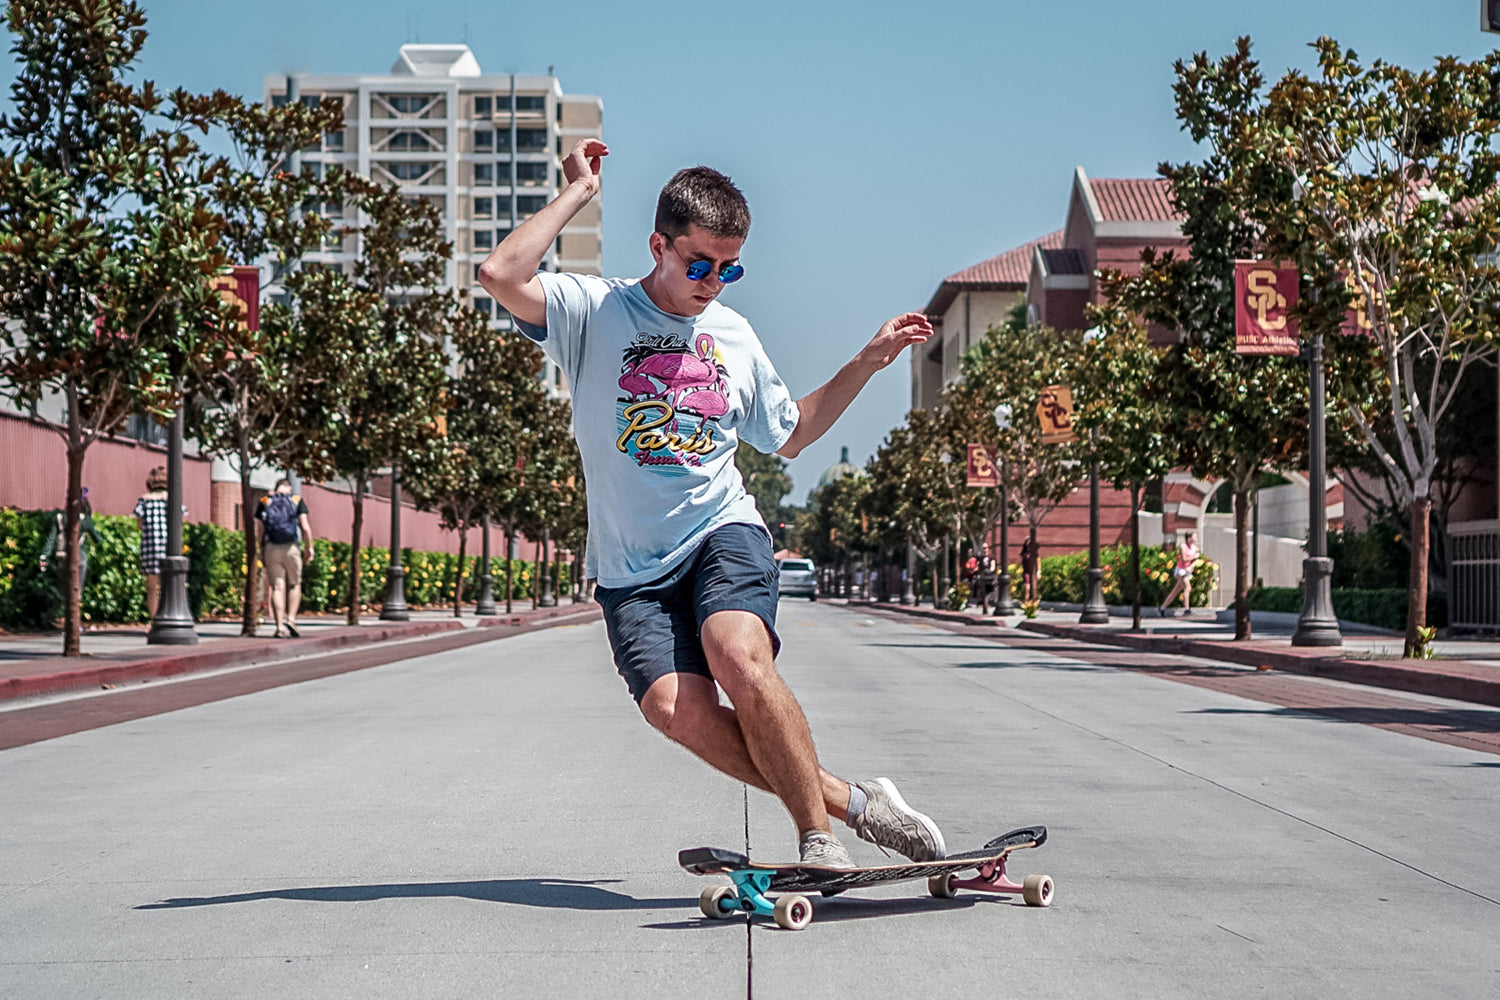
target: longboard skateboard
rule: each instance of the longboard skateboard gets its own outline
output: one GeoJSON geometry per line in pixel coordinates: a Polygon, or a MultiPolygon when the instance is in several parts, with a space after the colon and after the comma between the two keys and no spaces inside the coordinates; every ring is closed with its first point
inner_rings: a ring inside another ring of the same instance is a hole
{"type": "Polygon", "coordinates": [[[931,896],[951,899],[959,889],[1021,896],[1028,906],[1049,907],[1053,898],[1053,882],[1049,875],[1027,875],[1022,883],[1011,881],[1005,874],[1006,860],[1011,851],[1042,846],[1048,835],[1044,826],[1017,829],[993,840],[977,850],[954,855],[939,861],[841,869],[792,863],[776,864],[752,862],[748,855],[720,848],[699,848],[679,851],[679,863],[687,872],[700,875],[727,874],[733,885],[708,887],[699,895],[700,910],[709,918],[722,920],[741,912],[771,916],[780,927],[800,931],[813,920],[812,902],[802,893],[819,892],[828,897],[849,890],[926,877],[931,896]],[[977,876],[960,879],[958,874],[975,869],[977,876]],[[773,901],[766,896],[770,892],[782,893],[773,901]]]}

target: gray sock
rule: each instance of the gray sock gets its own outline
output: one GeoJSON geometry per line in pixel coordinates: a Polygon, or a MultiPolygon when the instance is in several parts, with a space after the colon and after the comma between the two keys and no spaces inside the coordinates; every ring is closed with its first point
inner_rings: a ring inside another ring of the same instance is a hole
{"type": "Polygon", "coordinates": [[[850,800],[846,817],[846,824],[852,828],[864,812],[868,802],[865,792],[852,782],[849,786],[850,792],[850,800]]]}

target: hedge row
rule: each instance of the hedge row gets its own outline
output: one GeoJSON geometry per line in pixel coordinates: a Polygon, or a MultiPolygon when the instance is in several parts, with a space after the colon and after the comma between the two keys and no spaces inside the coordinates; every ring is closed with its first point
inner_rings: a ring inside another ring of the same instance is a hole
{"type": "MultiPolygon", "coordinates": [[[[0,627],[11,629],[49,628],[62,616],[63,608],[60,574],[52,567],[42,572],[39,559],[54,513],[0,508],[0,627]]],[[[145,582],[139,568],[139,530],[134,518],[96,514],[94,522],[102,541],[89,543],[89,572],[83,593],[82,607],[84,622],[135,623],[146,621],[145,582]]],[[[184,550],[189,559],[188,598],[194,617],[239,616],[245,569],[242,533],[207,523],[184,524],[184,550]]],[[[316,558],[304,568],[302,608],[312,613],[346,608],[351,545],[320,538],[315,541],[316,558]]],[[[408,603],[417,607],[452,604],[458,570],[457,555],[402,549],[406,574],[404,592],[408,603]]],[[[380,603],[385,589],[388,550],[368,548],[361,552],[361,599],[366,604],[380,603]]],[[[535,563],[516,560],[514,594],[516,600],[531,600],[535,563]]],[[[465,559],[465,599],[472,602],[477,592],[479,559],[476,555],[465,559]]],[[[503,600],[506,559],[490,560],[497,600],[503,600]]],[[[571,584],[571,565],[558,566],[564,594],[571,584]]]]}
{"type": "MultiPolygon", "coordinates": [[[[1039,596],[1042,601],[1083,603],[1085,595],[1088,552],[1082,551],[1065,555],[1044,557],[1039,561],[1038,582],[1039,596]]],[[[1172,570],[1176,563],[1176,550],[1143,545],[1140,550],[1142,603],[1146,605],[1160,604],[1173,586],[1172,570]]],[[[1107,604],[1129,604],[1132,598],[1132,566],[1130,545],[1101,548],[1104,599],[1107,604]]],[[[1191,602],[1195,606],[1206,606],[1210,592],[1217,586],[1219,566],[1206,559],[1200,559],[1192,574],[1191,602]]],[[[1018,599],[1022,594],[1021,567],[1014,565],[1010,568],[1014,594],[1018,599]]]]}
{"type": "MultiPolygon", "coordinates": [[[[1340,619],[1400,631],[1405,631],[1409,593],[1403,588],[1360,589],[1356,588],[1331,588],[1335,615],[1340,619]]],[[[1300,613],[1303,601],[1302,588],[1277,588],[1257,587],[1249,590],[1248,599],[1251,610],[1300,613]]],[[[1428,596],[1427,617],[1429,626],[1442,627],[1447,625],[1447,604],[1445,595],[1431,592],[1428,596]]]]}

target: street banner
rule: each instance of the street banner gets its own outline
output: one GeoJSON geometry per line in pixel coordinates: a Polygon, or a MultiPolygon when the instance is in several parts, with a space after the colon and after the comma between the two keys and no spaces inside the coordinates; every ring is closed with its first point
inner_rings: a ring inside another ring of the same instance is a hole
{"type": "Polygon", "coordinates": [[[997,468],[989,449],[981,444],[969,443],[967,447],[967,486],[979,488],[986,487],[995,487],[999,485],[997,468]]]}
{"type": "MultiPolygon", "coordinates": [[[[1354,273],[1350,271],[1344,273],[1344,281],[1351,295],[1349,308],[1340,327],[1340,333],[1347,336],[1357,336],[1372,337],[1374,332],[1367,300],[1354,273]]],[[[1364,271],[1365,286],[1374,291],[1374,276],[1372,272],[1364,271]]]]}
{"type": "Polygon", "coordinates": [[[1070,388],[1064,385],[1052,385],[1043,389],[1037,410],[1042,432],[1042,444],[1063,444],[1077,440],[1073,427],[1074,408],[1070,388]]]}
{"type": "Polygon", "coordinates": [[[1235,319],[1236,353],[1248,355],[1298,355],[1298,328],[1296,318],[1291,312],[1298,299],[1299,272],[1295,267],[1279,265],[1266,261],[1242,261],[1235,261],[1235,319]]]}
{"type": "Polygon", "coordinates": [[[259,330],[259,309],[258,304],[260,276],[259,267],[251,265],[234,265],[229,273],[219,274],[213,279],[213,287],[226,302],[238,307],[243,328],[253,331],[259,330]]]}

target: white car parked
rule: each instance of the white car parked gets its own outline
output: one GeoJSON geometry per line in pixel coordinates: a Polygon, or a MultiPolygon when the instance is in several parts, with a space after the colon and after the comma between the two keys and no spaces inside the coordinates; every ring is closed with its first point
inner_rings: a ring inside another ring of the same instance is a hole
{"type": "Polygon", "coordinates": [[[815,601],[817,597],[816,569],[812,561],[805,559],[784,559],[779,562],[779,595],[805,597],[815,601]]]}

